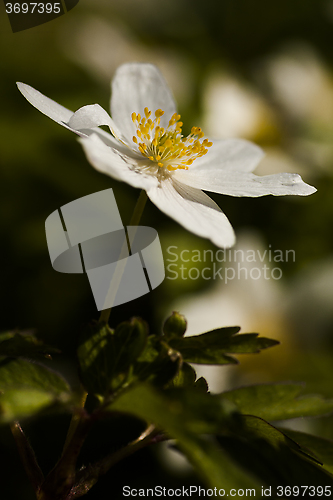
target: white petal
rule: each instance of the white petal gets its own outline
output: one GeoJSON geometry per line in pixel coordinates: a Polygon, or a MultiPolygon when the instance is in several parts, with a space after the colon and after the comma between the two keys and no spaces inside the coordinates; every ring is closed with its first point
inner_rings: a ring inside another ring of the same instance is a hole
{"type": "Polygon", "coordinates": [[[66,124],[70,119],[73,114],[73,112],[55,102],[39,92],[30,86],[20,82],[17,83],[18,88],[25,98],[36,108],[41,112],[53,120],[65,127],[71,129],[66,124]]]}
{"type": "Polygon", "coordinates": [[[295,195],[306,196],[316,192],[315,188],[303,182],[301,176],[294,174],[285,173],[263,176],[257,176],[251,173],[227,172],[216,167],[212,167],[205,170],[190,169],[187,171],[176,170],[174,174],[174,178],[183,183],[189,186],[207,191],[233,196],[237,196],[258,197],[268,195],[273,195],[277,196],[286,195],[295,195]]]}
{"type": "Polygon", "coordinates": [[[223,248],[231,247],[235,242],[235,235],[232,227],[227,218],[215,202],[204,193],[202,191],[185,186],[170,178],[161,182],[159,186],[149,190],[147,193],[152,202],[162,211],[169,216],[174,219],[188,230],[199,236],[210,239],[217,246],[223,248]]]}
{"type": "Polygon", "coordinates": [[[18,82],[17,85],[20,91],[27,100],[36,108],[41,112],[59,124],[71,131],[82,137],[87,137],[93,133],[99,136],[103,141],[106,144],[119,149],[131,156],[139,158],[139,154],[125,146],[121,145],[112,135],[96,127],[103,124],[110,125],[113,121],[106,111],[98,105],[86,106],[80,109],[75,113],[60,105],[47,97],[28,85],[18,82]]]}
{"type": "Polygon", "coordinates": [[[256,145],[243,139],[233,138],[234,139],[212,140],[213,146],[208,149],[208,153],[202,157],[195,160],[190,170],[200,170],[215,167],[228,171],[245,172],[252,172],[256,167],[265,154],[262,149],[256,145]]]}
{"type": "Polygon", "coordinates": [[[112,126],[113,122],[111,118],[107,112],[98,104],[88,105],[80,108],[73,114],[68,122],[69,126],[75,129],[87,129],[100,126],[101,125],[106,125],[110,127],[112,126]]]}
{"type": "Polygon", "coordinates": [[[116,179],[117,180],[125,182],[136,188],[141,188],[146,190],[156,186],[158,182],[156,177],[139,171],[140,165],[138,161],[124,154],[123,152],[112,147],[107,146],[97,135],[93,134],[90,137],[78,139],[82,145],[89,162],[99,171],[104,173],[116,179]]]}
{"type": "Polygon", "coordinates": [[[119,130],[110,116],[100,105],[96,104],[92,105],[87,105],[79,109],[73,114],[68,122],[68,126],[73,129],[77,130],[88,129],[92,129],[104,125],[108,126],[114,135],[120,139],[123,139],[119,130]]]}
{"type": "Polygon", "coordinates": [[[147,107],[153,114],[157,109],[161,109],[166,112],[161,119],[161,127],[167,128],[170,117],[176,112],[176,106],[171,92],[164,78],[156,66],[149,64],[131,63],[120,66],[116,72],[112,82],[111,109],[111,115],[118,128],[120,129],[130,143],[132,143],[132,138],[136,132],[136,128],[131,118],[132,112],[139,113],[143,116],[144,108],[147,107]]]}

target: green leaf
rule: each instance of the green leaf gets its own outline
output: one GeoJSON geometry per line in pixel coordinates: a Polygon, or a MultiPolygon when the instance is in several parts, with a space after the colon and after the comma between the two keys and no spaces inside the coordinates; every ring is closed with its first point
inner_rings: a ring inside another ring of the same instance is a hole
{"type": "Polygon", "coordinates": [[[152,334],[148,339],[147,345],[138,359],[133,368],[132,378],[132,382],[140,380],[141,381],[148,381],[157,386],[162,387],[166,385],[175,377],[176,377],[182,365],[182,359],[179,352],[169,347],[169,345],[165,343],[161,337],[152,334]]]}
{"type": "Polygon", "coordinates": [[[5,423],[24,418],[30,416],[39,412],[50,406],[58,401],[52,393],[46,391],[34,389],[14,389],[6,392],[4,395],[0,396],[0,422],[5,422],[5,423]]]}
{"type": "Polygon", "coordinates": [[[11,360],[7,358],[0,361],[0,422],[6,422],[32,415],[33,414],[52,405],[61,406],[68,404],[71,399],[71,395],[69,387],[65,380],[57,373],[40,364],[29,362],[23,359],[11,360]]]}
{"type": "Polygon", "coordinates": [[[82,382],[88,393],[97,394],[104,396],[117,390],[126,382],[130,372],[131,366],[138,357],[146,345],[148,332],[145,322],[138,318],[134,318],[130,321],[121,323],[115,330],[110,329],[107,324],[102,324],[90,325],[85,332],[83,339],[78,349],[78,357],[80,368],[80,374],[82,382]]]}
{"type": "Polygon", "coordinates": [[[174,379],[172,381],[172,385],[175,387],[194,387],[194,385],[196,381],[196,373],[194,369],[189,364],[185,363],[183,363],[178,373],[174,379]]]}
{"type": "Polygon", "coordinates": [[[146,345],[148,333],[148,328],[146,323],[139,318],[134,318],[130,321],[124,322],[117,326],[114,333],[114,363],[116,368],[118,369],[124,366],[129,367],[140,355],[146,345]]]}
{"type": "Polygon", "coordinates": [[[281,445],[285,445],[297,452],[303,454],[307,458],[321,465],[323,464],[314,456],[305,450],[303,450],[301,446],[284,432],[283,429],[278,429],[261,418],[250,415],[242,416],[243,427],[242,432],[244,434],[250,434],[252,439],[263,439],[276,449],[280,449],[281,445]]]}
{"type": "Polygon", "coordinates": [[[164,393],[170,402],[171,401],[182,406],[182,413],[188,429],[197,434],[218,434],[222,432],[229,432],[234,431],[238,432],[242,424],[240,415],[235,405],[227,400],[222,400],[219,396],[202,391],[194,386],[191,388],[180,388],[170,389],[164,393]]]}
{"type": "Polygon", "coordinates": [[[325,469],[332,473],[333,473],[333,441],[316,436],[311,435],[297,431],[290,430],[288,429],[280,428],[281,431],[290,438],[294,440],[302,449],[310,453],[316,457],[323,465],[325,469]]]}
{"type": "Polygon", "coordinates": [[[15,334],[16,333],[11,331],[7,331],[5,332],[1,332],[0,335],[0,343],[8,339],[12,338],[15,334]]]}
{"type": "Polygon", "coordinates": [[[196,373],[192,366],[184,362],[181,367],[177,375],[173,378],[171,386],[178,388],[187,388],[206,393],[208,392],[208,385],[206,380],[202,376],[196,381],[196,373]]]}
{"type": "MultiPolygon", "coordinates": [[[[258,417],[250,416],[242,416],[243,426],[235,433],[231,433],[219,436],[218,441],[228,455],[241,466],[246,467],[247,471],[252,473],[263,483],[272,488],[267,496],[278,499],[276,488],[286,487],[297,488],[308,486],[320,486],[329,485],[332,489],[333,483],[333,476],[320,465],[314,457],[309,455],[308,451],[300,448],[299,444],[271,425],[258,417]]],[[[283,498],[290,496],[286,494],[283,498]]]]}
{"type": "Polygon", "coordinates": [[[221,397],[226,398],[234,403],[242,413],[254,415],[266,420],[280,420],[311,416],[323,415],[333,411],[333,400],[326,400],[317,395],[308,395],[300,396],[303,386],[298,384],[268,384],[244,387],[223,393],[221,397]]]}
{"type": "Polygon", "coordinates": [[[213,440],[199,436],[191,429],[196,419],[193,415],[193,408],[188,408],[183,399],[183,391],[179,392],[180,398],[163,396],[160,392],[145,384],[136,385],[121,393],[111,407],[112,410],[131,414],[150,423],[154,424],[172,438],[176,439],[179,447],[206,482],[213,487],[226,489],[235,488],[257,488],[257,483],[241,467],[237,467],[219,448],[213,440]]]}
{"type": "Polygon", "coordinates": [[[38,340],[35,336],[23,333],[13,332],[5,332],[0,334],[0,356],[17,357],[37,358],[44,357],[50,359],[51,357],[50,353],[61,353],[58,349],[44,344],[42,341],[38,340]]]}
{"type": "Polygon", "coordinates": [[[209,389],[208,384],[205,378],[203,377],[199,377],[201,378],[197,379],[194,385],[196,389],[206,393],[209,389]]]}
{"type": "Polygon", "coordinates": [[[22,359],[14,360],[4,359],[0,361],[0,391],[4,392],[15,387],[33,387],[33,388],[46,390],[58,395],[69,391],[69,386],[62,376],[43,365],[36,362],[31,362],[22,359]]]}
{"type": "Polygon", "coordinates": [[[240,330],[240,327],[230,327],[226,328],[220,328],[200,335],[180,338],[170,338],[169,345],[180,352],[184,360],[190,363],[205,364],[237,364],[238,362],[234,357],[226,355],[232,353],[238,354],[251,353],[258,353],[262,350],[273,346],[279,344],[279,342],[271,339],[258,337],[257,333],[237,335],[240,330]]]}

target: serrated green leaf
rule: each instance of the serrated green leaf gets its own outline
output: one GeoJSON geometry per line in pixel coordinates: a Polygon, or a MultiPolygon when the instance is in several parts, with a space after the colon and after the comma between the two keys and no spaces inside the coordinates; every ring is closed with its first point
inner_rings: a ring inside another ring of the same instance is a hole
{"type": "Polygon", "coordinates": [[[204,438],[191,431],[187,417],[193,415],[193,411],[187,409],[182,394],[180,398],[168,398],[148,385],[141,384],[132,387],[121,394],[111,406],[112,411],[118,411],[134,415],[141,419],[154,424],[172,438],[176,439],[179,447],[206,482],[213,487],[228,489],[233,488],[259,488],[258,484],[240,467],[236,466],[211,439],[204,438]]]}
{"type": "Polygon", "coordinates": [[[16,332],[6,332],[1,334],[0,335],[0,356],[17,357],[38,358],[42,357],[51,358],[50,353],[61,353],[58,349],[44,344],[42,341],[38,340],[35,336],[16,332]]]}
{"type": "Polygon", "coordinates": [[[184,362],[175,378],[172,381],[171,387],[180,388],[186,388],[195,390],[200,392],[207,393],[208,391],[208,384],[206,380],[202,377],[196,380],[196,373],[192,366],[184,362]]]}
{"type": "Polygon", "coordinates": [[[249,415],[243,415],[242,420],[243,424],[242,435],[246,434],[250,434],[251,438],[255,438],[264,439],[274,447],[279,448],[281,444],[286,444],[292,448],[299,450],[300,447],[280,431],[272,425],[261,418],[255,416],[249,415]]]}
{"type": "Polygon", "coordinates": [[[89,326],[78,349],[78,357],[80,368],[80,374],[82,382],[88,393],[102,395],[106,395],[119,389],[126,381],[129,375],[131,366],[140,354],[146,345],[148,332],[145,322],[138,318],[134,318],[130,321],[121,323],[115,330],[110,329],[108,325],[104,324],[98,324],[89,326]]]}
{"type": "Polygon", "coordinates": [[[261,418],[250,415],[243,415],[242,418],[243,425],[242,434],[250,434],[252,439],[263,439],[276,449],[280,449],[281,445],[285,445],[296,452],[303,454],[307,458],[322,466],[322,463],[314,456],[305,450],[295,441],[280,429],[275,427],[261,418]]]}
{"type": "Polygon", "coordinates": [[[319,396],[315,395],[309,395],[301,396],[302,389],[302,385],[296,384],[264,384],[244,387],[223,393],[221,397],[226,398],[233,402],[243,414],[249,414],[254,415],[269,421],[290,419],[299,417],[316,416],[326,414],[333,411],[333,400],[326,400],[319,396]]]}
{"type": "Polygon", "coordinates": [[[323,465],[326,470],[333,474],[333,441],[316,436],[310,435],[302,432],[290,430],[290,429],[279,428],[282,432],[290,438],[294,440],[301,448],[315,456],[323,465]]]}
{"type": "Polygon", "coordinates": [[[114,341],[115,345],[114,354],[114,363],[115,367],[130,366],[141,354],[147,342],[148,328],[145,322],[138,318],[134,318],[130,321],[124,322],[117,326],[114,333],[114,341]]]}
{"type": "Polygon", "coordinates": [[[204,377],[200,377],[195,383],[194,385],[196,389],[202,392],[203,392],[207,393],[209,389],[208,383],[204,377]]]}
{"type": "MultiPolygon", "coordinates": [[[[280,487],[279,495],[282,487],[296,488],[294,496],[298,498],[297,488],[308,486],[333,486],[333,476],[301,449],[298,445],[265,421],[253,416],[243,416],[244,425],[237,433],[218,436],[219,443],[232,459],[252,473],[267,487],[271,487],[271,491],[266,496],[273,498],[278,498],[276,487],[280,487]]],[[[309,498],[305,493],[304,498],[309,498]]]]}
{"type": "Polygon", "coordinates": [[[175,387],[194,387],[194,386],[196,379],[196,373],[194,369],[188,364],[187,363],[183,363],[178,373],[174,379],[172,381],[172,385],[175,387]]]}
{"type": "Polygon", "coordinates": [[[229,327],[214,330],[200,335],[180,338],[170,338],[169,345],[180,352],[184,360],[190,363],[205,364],[237,364],[238,360],[226,354],[233,354],[258,353],[262,350],[278,344],[280,342],[259,336],[255,333],[236,335],[240,331],[240,327],[229,327]]]}
{"type": "Polygon", "coordinates": [[[62,405],[70,402],[71,396],[69,387],[65,380],[60,375],[44,366],[37,363],[33,363],[22,359],[13,360],[7,359],[0,360],[0,421],[5,422],[31,415],[51,405],[59,404],[62,405]]]}
{"type": "Polygon", "coordinates": [[[188,429],[197,434],[217,434],[227,431],[238,431],[242,424],[240,419],[241,417],[235,405],[227,400],[223,400],[217,395],[201,391],[194,387],[189,388],[179,388],[169,389],[165,394],[168,399],[174,403],[182,406],[182,413],[188,429]]]}
{"type": "Polygon", "coordinates": [[[80,371],[80,377],[83,384],[88,393],[104,394],[109,388],[109,383],[110,377],[109,370],[108,345],[111,340],[112,331],[108,325],[96,325],[89,325],[84,333],[83,338],[80,344],[77,352],[80,371]]]}
{"type": "Polygon", "coordinates": [[[169,383],[178,373],[182,365],[182,359],[178,351],[171,348],[165,343],[161,337],[152,334],[148,339],[147,345],[134,365],[132,375],[132,382],[139,380],[142,381],[148,381],[157,386],[162,387],[169,383]]]}

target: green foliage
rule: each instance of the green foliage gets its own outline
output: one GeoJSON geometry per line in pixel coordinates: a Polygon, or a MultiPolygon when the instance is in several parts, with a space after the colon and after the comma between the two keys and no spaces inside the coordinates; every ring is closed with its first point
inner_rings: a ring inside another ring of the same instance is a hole
{"type": "Polygon", "coordinates": [[[258,353],[262,350],[279,344],[279,342],[271,339],[261,338],[255,333],[236,335],[240,331],[240,327],[230,327],[217,329],[199,335],[181,338],[171,338],[169,342],[170,346],[180,351],[184,360],[190,363],[205,364],[238,364],[236,359],[226,354],[227,353],[243,354],[244,353],[258,353]]]}
{"type": "Polygon", "coordinates": [[[303,450],[301,446],[285,434],[282,429],[278,429],[271,424],[258,417],[249,415],[242,416],[243,427],[242,430],[242,435],[250,435],[252,439],[264,440],[275,449],[279,450],[282,446],[286,446],[295,451],[301,453],[315,462],[322,464],[316,458],[303,450]]]}
{"type": "Polygon", "coordinates": [[[237,360],[224,353],[257,353],[262,349],[276,345],[276,341],[264,338],[258,338],[258,334],[252,334],[235,335],[241,330],[237,327],[222,328],[196,336],[183,337],[186,330],[186,319],[178,313],[174,312],[164,323],[162,335],[157,334],[148,335],[147,325],[140,318],[135,318],[130,321],[121,323],[114,331],[107,324],[100,324],[90,325],[84,333],[78,352],[81,380],[88,393],[97,395],[100,400],[113,395],[119,390],[138,381],[147,381],[158,387],[179,386],[189,387],[194,386],[207,392],[207,383],[203,380],[197,381],[195,372],[188,363],[222,364],[237,363],[237,360]]]}
{"type": "Polygon", "coordinates": [[[121,323],[114,331],[108,325],[104,324],[89,325],[84,334],[80,345],[78,349],[78,356],[81,380],[88,393],[97,394],[103,396],[116,391],[125,383],[130,375],[130,370],[133,363],[140,354],[146,345],[148,332],[146,324],[140,319],[135,318],[130,321],[121,323]]]}
{"type": "Polygon", "coordinates": [[[44,343],[31,334],[27,334],[16,332],[4,332],[0,334],[0,356],[20,357],[35,358],[39,358],[43,357],[51,359],[50,353],[61,353],[58,349],[44,344],[44,343]]]}
{"type": "Polygon", "coordinates": [[[164,342],[163,337],[153,335],[149,337],[147,345],[141,356],[138,359],[133,368],[133,380],[148,381],[157,386],[163,387],[170,382],[177,376],[182,364],[182,358],[178,351],[170,348],[168,344],[164,342]]]}
{"type": "Polygon", "coordinates": [[[242,413],[256,415],[266,420],[282,420],[300,417],[306,417],[326,414],[333,411],[333,400],[326,400],[319,396],[315,395],[307,395],[301,396],[303,386],[300,384],[268,384],[266,385],[257,385],[239,388],[234,390],[223,393],[223,397],[234,403],[242,413]]]}
{"type": "Polygon", "coordinates": [[[61,407],[67,406],[71,401],[71,393],[68,384],[59,374],[40,364],[21,359],[2,358],[0,362],[0,422],[7,422],[29,416],[46,409],[52,409],[56,411],[61,407]]]}
{"type": "MultiPolygon", "coordinates": [[[[198,378],[190,362],[213,364],[238,363],[230,354],[254,353],[278,343],[252,333],[239,335],[239,327],[220,328],[197,336],[185,337],[186,319],[175,312],[165,322],[162,334],[149,334],[146,323],[137,317],[122,323],[113,329],[104,323],[90,325],[85,329],[78,350],[79,373],[89,398],[85,407],[74,415],[64,453],[51,474],[51,490],[70,465],[72,473],[69,484],[75,486],[74,470],[78,454],[92,423],[105,415],[128,414],[144,421],[151,434],[142,438],[145,445],[158,440],[174,439],[176,448],[186,456],[197,472],[208,485],[226,490],[233,488],[255,488],[259,494],[261,485],[277,486],[290,485],[333,485],[333,479],[330,473],[333,468],[333,445],[325,440],[276,428],[269,421],[324,414],[333,410],[333,401],[310,395],[301,396],[302,384],[274,384],[245,387],[219,394],[209,394],[206,379],[198,378]]],[[[9,422],[41,412],[57,411],[73,405],[74,398],[66,382],[61,376],[35,360],[57,350],[44,345],[33,336],[7,332],[0,335],[0,409],[2,422],[9,422]]],[[[127,454],[126,447],[87,468],[84,476],[77,476],[77,495],[85,493],[109,467],[127,454]]],[[[141,439],[127,445],[139,450],[141,439]]],[[[70,488],[65,481],[65,489],[70,488]]]]}
{"type": "Polygon", "coordinates": [[[206,431],[208,426],[202,427],[202,423],[205,419],[201,420],[200,415],[206,415],[210,412],[210,418],[214,424],[219,426],[223,424],[228,427],[234,423],[234,408],[230,406],[226,407],[220,406],[221,402],[216,400],[209,395],[201,394],[202,400],[196,400],[198,394],[193,394],[188,399],[183,397],[188,393],[182,392],[173,392],[171,396],[167,397],[149,386],[140,384],[134,386],[128,390],[123,392],[112,405],[112,410],[131,414],[154,424],[164,431],[168,436],[176,439],[179,447],[198,471],[206,482],[213,487],[222,488],[230,488],[238,486],[253,488],[258,486],[251,476],[235,465],[213,440],[202,437],[197,434],[206,431]]]}
{"type": "MultiPolygon", "coordinates": [[[[278,429],[262,419],[251,415],[241,416],[234,405],[217,395],[213,395],[189,389],[176,389],[162,393],[145,384],[137,384],[122,393],[111,406],[109,410],[132,414],[163,431],[168,437],[176,439],[176,447],[183,452],[207,484],[219,488],[255,488],[258,484],[276,487],[278,486],[325,485],[333,486],[333,478],[327,469],[323,468],[315,453],[316,439],[310,436],[311,450],[292,437],[288,436],[289,432],[278,429]],[[209,435],[217,436],[217,440],[209,435]]],[[[332,462],[332,444],[319,439],[321,452],[328,462],[332,462]]],[[[301,438],[306,441],[306,435],[301,438]]]]}
{"type": "Polygon", "coordinates": [[[183,363],[178,373],[174,378],[172,382],[175,387],[194,387],[196,380],[196,373],[194,369],[187,363],[183,363]]]}
{"type": "Polygon", "coordinates": [[[319,464],[316,458],[292,439],[265,421],[254,416],[243,416],[243,425],[237,433],[219,436],[218,441],[223,450],[241,467],[245,467],[248,473],[253,474],[261,483],[272,487],[272,497],[276,499],[275,493],[278,486],[298,487],[305,486],[328,486],[333,487],[333,476],[319,464]]]}
{"type": "Polygon", "coordinates": [[[182,362],[180,354],[168,346],[160,335],[148,335],[148,330],[145,322],[138,318],[134,318],[130,321],[121,323],[114,331],[107,324],[98,324],[88,327],[84,334],[83,339],[78,350],[78,355],[81,380],[88,393],[97,395],[103,398],[112,396],[119,390],[136,381],[149,381],[158,386],[163,386],[172,380],[178,373],[182,362]]]}
{"type": "Polygon", "coordinates": [[[72,398],[70,388],[62,376],[46,366],[34,361],[39,358],[51,358],[50,353],[59,353],[58,349],[44,344],[33,335],[16,332],[5,332],[0,334],[0,422],[8,422],[33,415],[43,410],[56,411],[69,405],[72,398]]]}
{"type": "Polygon", "coordinates": [[[171,385],[172,387],[176,387],[191,388],[204,393],[208,393],[208,385],[206,380],[202,377],[196,380],[196,373],[192,366],[185,362],[184,361],[178,373],[174,378],[171,385]]]}
{"type": "Polygon", "coordinates": [[[316,458],[322,463],[324,468],[331,473],[333,473],[333,442],[329,440],[320,437],[307,434],[297,431],[290,430],[288,429],[280,428],[281,432],[296,442],[301,448],[309,453],[316,458]]]}

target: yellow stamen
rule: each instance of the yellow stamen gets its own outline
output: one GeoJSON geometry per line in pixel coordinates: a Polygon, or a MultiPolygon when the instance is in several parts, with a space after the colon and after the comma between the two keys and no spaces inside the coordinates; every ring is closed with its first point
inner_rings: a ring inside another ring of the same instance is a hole
{"type": "Polygon", "coordinates": [[[148,107],[144,107],[144,117],[133,112],[131,116],[133,122],[137,125],[136,135],[131,138],[141,154],[159,167],[172,171],[179,169],[187,170],[192,163],[198,158],[206,154],[213,143],[206,139],[203,140],[204,134],[200,127],[192,127],[191,132],[186,138],[182,134],[183,122],[180,121],[181,116],[177,113],[173,114],[170,119],[167,128],[160,127],[160,120],[164,113],[162,109],[158,109],[153,113],[154,120],[150,118],[152,114],[148,107]]]}

